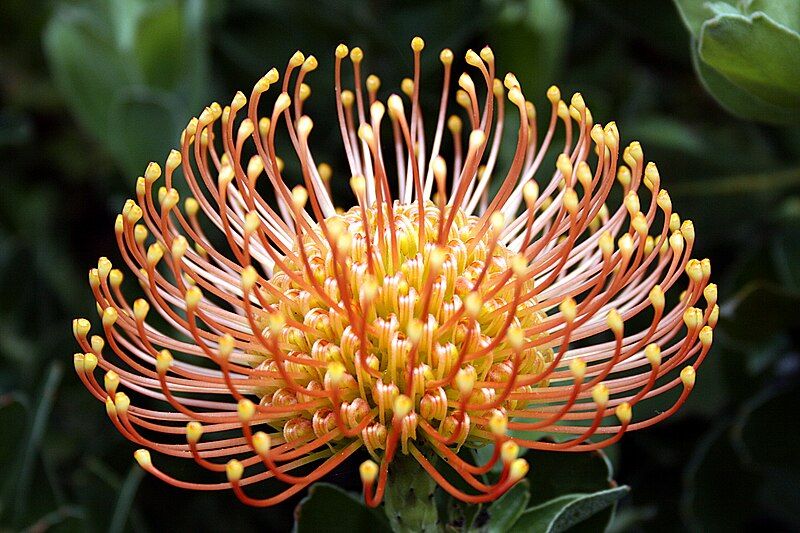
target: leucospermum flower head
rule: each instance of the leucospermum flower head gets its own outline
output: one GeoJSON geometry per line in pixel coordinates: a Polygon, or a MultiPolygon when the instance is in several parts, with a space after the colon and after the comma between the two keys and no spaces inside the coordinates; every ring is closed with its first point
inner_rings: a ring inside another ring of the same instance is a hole
{"type": "Polygon", "coordinates": [[[121,257],[145,295],[130,302],[122,291],[123,273],[103,257],[88,275],[100,317],[100,334],[92,335],[89,321],[77,318],[72,325],[82,352],[75,355],[76,372],[90,392],[105,404],[111,421],[122,434],[143,447],[134,454],[143,469],[176,486],[203,490],[232,489],[243,502],[261,507],[276,504],[318,480],[362,448],[372,457],[359,466],[367,503],[376,506],[383,497],[392,460],[400,454],[410,456],[450,494],[467,502],[483,502],[499,496],[528,472],[519,449],[592,450],[614,443],[627,431],[644,428],[672,415],[692,391],[696,370],[708,352],[718,311],[708,260],[691,259],[695,235],[692,223],[675,213],[656,166],[647,162],[638,142],[622,148],[616,124],[597,125],[579,93],[565,101],[557,87],[548,89],[549,108],[540,115],[512,73],[499,80],[491,48],[466,52],[466,71],[456,78],[452,51],[442,50],[443,86],[438,111],[426,118],[419,103],[421,39],[412,40],[414,71],[397,93],[380,100],[380,79],[363,75],[361,50],[340,45],[335,52],[335,108],[348,169],[340,172],[315,159],[309,145],[314,123],[304,111],[310,91],[305,81],[318,61],[297,51],[281,75],[272,68],[247,96],[239,91],[227,107],[214,103],[190,121],[163,168],[151,162],[115,223],[121,257]],[[148,450],[192,460],[221,478],[210,484],[178,480],[156,466],[148,450]],[[289,487],[261,500],[248,495],[246,486],[274,476],[289,487]],[[638,403],[676,388],[680,390],[672,407],[659,412],[635,410],[638,403]],[[483,466],[464,462],[459,449],[495,444],[493,457],[483,466]],[[337,208],[330,187],[346,179],[355,199],[351,208],[337,208]],[[449,483],[440,469],[452,469],[474,489],[467,493],[449,483]],[[530,430],[563,436],[555,441],[531,440],[518,436],[530,430]],[[502,464],[498,482],[488,486],[478,476],[502,464]],[[502,169],[498,162],[503,143],[510,143],[514,158],[502,169]],[[555,170],[542,166],[547,153],[559,152],[555,170]],[[343,89],[343,76],[353,80],[352,89],[343,89]],[[275,137],[288,140],[282,154],[275,137]]]}

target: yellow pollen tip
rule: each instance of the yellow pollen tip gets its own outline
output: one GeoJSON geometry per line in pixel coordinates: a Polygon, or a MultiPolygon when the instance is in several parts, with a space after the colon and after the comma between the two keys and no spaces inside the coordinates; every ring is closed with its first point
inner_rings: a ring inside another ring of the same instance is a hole
{"type": "Polygon", "coordinates": [[[138,299],[134,301],[133,309],[134,311],[134,316],[137,321],[143,321],[147,315],[150,308],[149,304],[146,300],[142,299],[138,299]]]}
{"type": "Polygon", "coordinates": [[[537,183],[531,180],[523,185],[523,196],[527,205],[531,207],[535,204],[538,198],[539,194],[539,188],[537,183]]]}
{"type": "Polygon", "coordinates": [[[699,337],[700,341],[703,346],[711,346],[713,339],[713,330],[711,326],[707,325],[700,330],[699,337]]]}
{"type": "Polygon", "coordinates": [[[189,443],[197,443],[200,439],[202,435],[203,431],[203,426],[199,422],[194,421],[187,423],[186,430],[186,438],[189,443]]]}
{"type": "Polygon", "coordinates": [[[622,424],[626,425],[630,423],[632,416],[632,408],[628,402],[623,402],[618,405],[615,410],[615,414],[622,424]]]}
{"type": "Polygon", "coordinates": [[[309,55],[305,60],[301,68],[301,72],[310,72],[314,70],[318,67],[318,61],[313,55],[309,55]]]}
{"type": "Polygon", "coordinates": [[[510,481],[515,482],[525,477],[529,470],[529,465],[527,461],[523,458],[519,458],[514,460],[509,469],[509,477],[510,481]]]}
{"type": "Polygon", "coordinates": [[[195,217],[199,210],[199,205],[196,199],[190,197],[186,199],[184,203],[184,207],[186,214],[190,217],[195,217]]]}
{"type": "Polygon", "coordinates": [[[660,365],[662,357],[660,348],[656,343],[651,343],[646,346],[644,352],[645,356],[650,363],[653,367],[657,367],[660,365]]]}
{"type": "Polygon", "coordinates": [[[418,318],[413,318],[409,320],[406,330],[406,334],[409,340],[413,344],[417,344],[421,340],[424,330],[424,325],[418,318]]]}
{"type": "Polygon", "coordinates": [[[291,195],[293,203],[297,209],[302,210],[305,206],[308,199],[308,193],[305,187],[298,185],[292,189],[291,195]]]}
{"type": "Polygon", "coordinates": [[[580,92],[575,92],[571,99],[571,105],[577,110],[582,113],[586,107],[584,100],[580,92]]]}
{"type": "Polygon", "coordinates": [[[473,390],[476,379],[476,374],[473,367],[467,366],[469,367],[461,368],[456,374],[454,380],[455,385],[462,395],[469,395],[473,390]]]}
{"type": "Polygon", "coordinates": [[[412,79],[408,78],[404,78],[401,82],[400,88],[403,93],[408,97],[412,97],[414,89],[414,83],[412,79]]]}
{"type": "Polygon", "coordinates": [[[264,456],[268,455],[271,448],[271,437],[267,434],[261,431],[254,433],[252,440],[252,445],[254,449],[260,456],[264,456]]]}
{"type": "Polygon", "coordinates": [[[242,286],[244,290],[250,291],[254,287],[256,283],[258,278],[258,274],[256,270],[252,265],[249,265],[243,269],[241,275],[242,286]]]}
{"type": "Polygon", "coordinates": [[[593,400],[600,408],[604,408],[608,402],[609,398],[609,391],[606,385],[601,383],[595,386],[592,390],[592,396],[593,400]]]}
{"type": "Polygon", "coordinates": [[[494,410],[491,415],[488,424],[491,432],[496,436],[500,437],[505,435],[507,431],[508,419],[506,415],[502,411],[498,410],[494,410]]]}
{"type": "Polygon", "coordinates": [[[344,44],[338,44],[335,50],[335,56],[339,59],[343,59],[347,56],[349,51],[347,46],[344,44]]]}
{"type": "Polygon", "coordinates": [[[579,358],[575,358],[570,361],[569,367],[571,372],[576,380],[582,380],[585,375],[586,368],[587,366],[584,360],[579,358]]]}
{"type": "Polygon", "coordinates": [[[308,137],[313,127],[313,122],[311,118],[305,115],[299,118],[296,126],[298,134],[304,139],[308,137]]]}
{"type": "Polygon", "coordinates": [[[616,309],[612,309],[609,313],[607,319],[607,324],[612,332],[616,335],[621,335],[623,331],[624,322],[620,314],[616,309]]]}
{"type": "Polygon", "coordinates": [[[443,49],[440,53],[439,58],[441,62],[445,65],[451,65],[454,58],[453,52],[449,49],[443,49]]]}
{"type": "Polygon", "coordinates": [[[188,309],[192,310],[196,309],[203,296],[201,291],[198,286],[193,286],[188,288],[185,294],[185,301],[188,309]]]}
{"type": "Polygon", "coordinates": [[[134,457],[136,461],[142,468],[146,469],[152,466],[150,452],[145,449],[139,449],[134,452],[134,457]]]}
{"type": "Polygon", "coordinates": [[[244,227],[247,234],[251,234],[255,232],[259,228],[261,224],[261,219],[256,211],[251,211],[245,215],[245,223],[244,227]]]}
{"type": "Polygon", "coordinates": [[[559,88],[553,84],[547,91],[547,97],[549,101],[553,104],[557,104],[561,98],[561,94],[559,88]]]}
{"type": "Polygon", "coordinates": [[[171,366],[173,362],[173,357],[168,350],[164,349],[157,354],[156,359],[156,369],[159,374],[165,374],[171,366]]]}
{"type": "Polygon", "coordinates": [[[76,372],[80,374],[84,372],[84,354],[80,353],[75,353],[73,357],[74,368],[76,372]]]}
{"type": "Polygon", "coordinates": [[[113,326],[116,322],[118,318],[118,312],[116,308],[108,307],[103,310],[102,317],[102,322],[104,327],[108,327],[113,326]]]}
{"type": "Polygon", "coordinates": [[[276,99],[274,106],[274,111],[277,113],[281,113],[285,111],[290,107],[291,103],[291,97],[286,92],[282,92],[276,99]]]}
{"type": "Polygon", "coordinates": [[[359,468],[359,472],[362,482],[367,485],[371,485],[377,478],[379,471],[379,467],[374,461],[370,460],[366,460],[360,464],[359,468]]]}
{"type": "Polygon", "coordinates": [[[244,468],[241,462],[235,459],[231,459],[226,465],[226,474],[228,481],[233,483],[241,480],[244,471],[244,468]]]}
{"type": "Polygon", "coordinates": [[[367,77],[366,81],[366,85],[367,89],[370,93],[376,93],[380,87],[381,82],[378,76],[372,74],[367,77]]]}
{"type": "Polygon", "coordinates": [[[333,361],[328,363],[326,376],[332,384],[336,385],[340,383],[344,377],[346,370],[345,366],[341,362],[337,361],[333,361]]]}
{"type": "Polygon", "coordinates": [[[483,305],[483,301],[481,295],[476,292],[471,292],[466,295],[463,301],[465,310],[468,316],[474,319],[477,319],[480,313],[481,309],[483,305]]]}
{"type": "Polygon", "coordinates": [[[162,171],[160,166],[155,162],[150,162],[146,168],[144,175],[145,179],[149,184],[157,180],[161,175],[162,171]]]}
{"type": "Polygon", "coordinates": [[[472,66],[477,67],[483,66],[483,63],[479,55],[470,48],[465,54],[465,60],[468,64],[472,66]]]}
{"type": "Polygon", "coordinates": [[[363,52],[361,48],[359,47],[354,47],[350,52],[350,58],[352,62],[357,64],[361,62],[363,59],[363,52]]]}
{"type": "Polygon", "coordinates": [[[104,387],[106,391],[109,396],[113,396],[116,392],[119,385],[120,381],[119,375],[113,370],[109,370],[104,377],[104,387]]]}
{"type": "Polygon", "coordinates": [[[407,396],[403,394],[399,394],[394,400],[393,405],[393,411],[395,419],[401,419],[408,415],[413,408],[413,403],[411,399],[407,396]]]}
{"type": "Polygon", "coordinates": [[[504,228],[505,222],[505,217],[502,212],[496,211],[491,214],[490,218],[490,222],[491,228],[493,233],[497,234],[504,228]]]}
{"type": "Polygon", "coordinates": [[[417,36],[412,39],[411,43],[411,47],[414,52],[418,52],[422,51],[425,45],[425,43],[423,39],[417,36]]]}
{"type": "Polygon", "coordinates": [[[116,411],[120,414],[126,414],[130,406],[130,398],[123,392],[117,392],[114,396],[114,404],[116,411]]]}
{"type": "Polygon", "coordinates": [[[83,361],[84,363],[84,371],[88,373],[92,373],[97,366],[98,362],[97,357],[92,353],[85,353],[83,361]]]}
{"type": "Polygon", "coordinates": [[[243,398],[238,402],[237,407],[237,411],[240,422],[249,422],[253,417],[255,413],[255,406],[253,402],[249,399],[243,398]]]}
{"type": "Polygon", "coordinates": [[[223,359],[227,359],[231,354],[235,346],[235,340],[231,335],[226,333],[219,338],[218,343],[218,353],[223,359]]]}
{"type": "Polygon", "coordinates": [[[512,440],[506,440],[501,446],[501,457],[504,464],[510,464],[518,458],[519,452],[519,445],[512,440]]]}
{"type": "Polygon", "coordinates": [[[696,378],[696,374],[695,370],[692,366],[688,366],[681,370],[680,378],[684,386],[690,389],[694,386],[696,378]]]}
{"type": "Polygon", "coordinates": [[[576,302],[573,298],[569,297],[559,305],[559,310],[561,311],[562,315],[567,323],[571,323],[575,319],[577,310],[577,306],[576,302]]]}
{"type": "Polygon", "coordinates": [[[462,127],[462,120],[457,115],[453,115],[448,118],[447,126],[453,135],[457,135],[461,131],[462,127]]]}

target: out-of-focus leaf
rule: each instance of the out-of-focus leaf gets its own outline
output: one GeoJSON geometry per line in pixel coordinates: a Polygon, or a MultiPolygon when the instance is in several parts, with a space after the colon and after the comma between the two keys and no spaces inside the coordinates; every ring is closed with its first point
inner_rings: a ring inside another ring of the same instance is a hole
{"type": "Polygon", "coordinates": [[[183,121],[198,111],[206,90],[206,40],[202,31],[204,2],[200,0],[145,2],[141,0],[122,0],[96,5],[86,0],[76,5],[64,5],[57,9],[44,33],[44,43],[57,86],[82,125],[114,155],[121,167],[129,173],[140,172],[149,160],[161,156],[175,143],[183,121]]]}
{"type": "Polygon", "coordinates": [[[133,82],[133,76],[115,49],[114,40],[100,14],[89,9],[76,6],[64,6],[55,13],[44,33],[44,47],[49,59],[56,84],[76,116],[87,130],[102,138],[107,132],[111,103],[117,87],[133,82]]]}
{"type": "Polygon", "coordinates": [[[519,518],[512,529],[516,532],[555,533],[564,531],[581,523],[588,518],[614,505],[630,491],[627,486],[615,488],[588,494],[573,494],[565,495],[526,510],[519,518]]]}
{"type": "Polygon", "coordinates": [[[692,59],[699,78],[708,92],[729,112],[747,119],[777,123],[793,122],[800,118],[800,80],[795,74],[800,63],[800,37],[796,30],[798,4],[792,0],[765,0],[757,2],[708,2],[701,0],[674,0],[682,19],[692,36],[691,45],[692,59]]]}
{"type": "Polygon", "coordinates": [[[557,71],[565,52],[566,36],[570,24],[571,14],[562,0],[556,0],[541,2],[535,0],[504,2],[492,0],[486,2],[488,11],[497,11],[495,22],[490,29],[490,41],[504,71],[514,72],[527,94],[539,94],[555,81],[557,71]]]}
{"type": "Polygon", "coordinates": [[[756,97],[793,113],[800,111],[800,78],[797,74],[800,70],[800,36],[779,25],[762,13],[758,12],[749,17],[734,15],[721,16],[704,23],[699,39],[698,46],[700,58],[734,84],[756,97]]]}
{"type": "MultiPolygon", "coordinates": [[[[529,450],[525,456],[531,467],[527,477],[534,490],[531,491],[531,505],[539,505],[559,497],[570,494],[590,494],[615,488],[612,465],[605,453],[601,451],[594,451],[583,453],[571,453],[567,454],[536,450],[529,450]]],[[[614,517],[615,505],[610,505],[587,520],[581,527],[583,531],[604,530],[614,517]]]]}
{"type": "Polygon", "coordinates": [[[800,32],[800,3],[795,0],[752,0],[745,2],[744,6],[748,13],[754,13],[760,11],[764,13],[774,21],[796,32],[800,32]]]}
{"type": "Polygon", "coordinates": [[[127,169],[138,169],[139,174],[143,172],[147,162],[163,156],[165,148],[176,143],[178,139],[175,132],[181,127],[175,112],[181,107],[169,93],[155,92],[144,87],[120,90],[113,104],[109,116],[112,122],[119,124],[120,128],[115,128],[113,140],[109,140],[127,169]]]}
{"type": "Polygon", "coordinates": [[[800,456],[797,452],[796,442],[783,437],[790,435],[800,435],[800,417],[796,416],[796,407],[800,398],[800,386],[775,394],[765,394],[750,402],[734,428],[734,434],[745,456],[744,459],[762,469],[783,471],[790,474],[800,483],[800,456]]]}
{"type": "Polygon", "coordinates": [[[144,470],[137,465],[133,465],[130,470],[122,486],[114,509],[109,527],[109,533],[121,533],[124,529],[135,497],[141,481],[144,476],[144,470]]]}
{"type": "Polygon", "coordinates": [[[717,532],[742,531],[754,508],[752,503],[755,498],[757,477],[743,468],[736,459],[736,455],[729,438],[728,422],[723,421],[711,432],[699,446],[686,470],[684,482],[686,487],[683,496],[682,506],[684,518],[696,531],[717,532]]]}
{"type": "Polygon", "coordinates": [[[369,508],[356,496],[343,490],[336,486],[325,483],[317,483],[310,488],[308,496],[302,500],[295,510],[295,533],[315,533],[319,531],[349,533],[356,531],[387,532],[391,531],[384,515],[380,510],[369,508]]]}
{"type": "Polygon", "coordinates": [[[693,0],[673,0],[676,6],[683,22],[692,35],[696,37],[701,33],[701,29],[704,22],[718,15],[731,14],[740,14],[740,12],[734,4],[735,0],[729,2],[723,1],[693,0]]]}
{"type": "Polygon", "coordinates": [[[794,197],[785,201],[779,213],[778,221],[782,227],[773,240],[771,252],[776,270],[781,282],[786,286],[800,293],[800,241],[798,237],[800,233],[800,198],[794,197]]]}
{"type": "Polygon", "coordinates": [[[530,483],[526,480],[522,480],[511,488],[500,498],[491,504],[487,510],[489,518],[486,524],[486,530],[491,533],[499,533],[510,531],[512,527],[520,516],[524,511],[530,498],[530,483]]]}
{"type": "Polygon", "coordinates": [[[734,84],[718,72],[703,62],[695,45],[692,45],[692,59],[699,78],[704,87],[718,102],[724,108],[729,112],[740,117],[752,120],[765,121],[777,123],[786,122],[789,118],[784,110],[751,94],[734,84]]]}

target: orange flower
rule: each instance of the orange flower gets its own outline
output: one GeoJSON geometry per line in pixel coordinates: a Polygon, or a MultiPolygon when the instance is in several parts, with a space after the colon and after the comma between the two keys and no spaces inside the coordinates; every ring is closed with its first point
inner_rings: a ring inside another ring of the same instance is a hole
{"type": "Polygon", "coordinates": [[[111,421],[124,436],[144,447],[134,454],[143,469],[176,486],[202,490],[232,489],[245,504],[275,505],[322,477],[362,447],[373,457],[359,468],[369,506],[381,502],[393,456],[409,454],[450,494],[469,503],[493,500],[524,476],[529,465],[517,455],[520,447],[553,450],[593,450],[615,442],[627,431],[647,427],[673,414],[694,386],[695,372],[710,348],[718,308],[708,260],[691,259],[695,230],[675,213],[654,163],[646,163],[640,144],[633,142],[620,153],[616,124],[597,125],[579,93],[566,104],[555,86],[549,89],[548,125],[540,140],[536,110],[512,73],[496,80],[494,56],[489,48],[465,54],[470,73],[460,75],[456,95],[469,131],[465,143],[460,115],[448,116],[454,54],[442,51],[443,87],[434,130],[426,130],[419,100],[421,38],[413,39],[414,77],[403,81],[402,93],[380,102],[378,77],[362,78],[362,50],[341,45],[335,51],[336,107],[355,205],[346,211],[335,207],[330,185],[337,182],[329,165],[315,162],[308,144],[313,124],[302,108],[310,92],[303,80],[318,64],[298,51],[290,60],[268,116],[259,118],[265,95],[279,80],[278,70],[270,70],[247,96],[238,92],[229,106],[210,105],[183,130],[180,149],[167,156],[162,186],[153,190],[163,171],[152,162],[136,183],[136,200],[128,200],[114,225],[121,256],[147,295],[129,304],[121,289],[124,274],[103,257],[89,275],[105,336],[89,336],[90,322],[78,318],[72,327],[83,352],[75,355],[76,372],[92,394],[105,403],[111,421]],[[205,484],[177,480],[153,465],[148,449],[194,460],[205,469],[227,475],[227,481],[205,484]],[[635,404],[683,385],[672,408],[634,418],[635,404]],[[553,174],[535,181],[560,124],[566,137],[553,174]],[[290,487],[267,499],[253,499],[244,487],[274,476],[290,487]],[[436,453],[475,490],[468,494],[451,485],[427,458],[436,453]],[[467,464],[456,453],[463,446],[477,447],[494,443],[494,454],[486,465],[467,464]],[[518,128],[509,168],[497,169],[504,125],[518,128]],[[342,64],[350,53],[355,91],[342,90],[342,64]],[[557,442],[530,440],[518,436],[528,430],[566,436],[557,442]],[[500,461],[503,470],[496,484],[488,486],[477,478],[500,461]],[[291,147],[291,165],[277,156],[278,133],[291,147]],[[191,194],[179,209],[178,171],[191,194]],[[291,167],[291,180],[303,182],[290,190],[283,172],[291,167]],[[97,365],[106,373],[102,387],[94,375],[97,365]],[[312,463],[300,475],[289,471],[312,463]],[[608,203],[621,194],[622,205],[608,203]]]}

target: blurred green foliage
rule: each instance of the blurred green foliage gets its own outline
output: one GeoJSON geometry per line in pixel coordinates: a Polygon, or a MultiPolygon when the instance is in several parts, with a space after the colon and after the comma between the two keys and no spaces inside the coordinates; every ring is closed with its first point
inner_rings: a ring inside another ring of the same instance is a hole
{"type": "MultiPolygon", "coordinates": [[[[515,70],[529,98],[540,104],[548,84],[559,83],[564,94],[580,89],[598,121],[617,120],[624,141],[641,140],[647,157],[657,162],[678,211],[696,223],[698,256],[712,258],[723,311],[711,355],[701,369],[691,401],[670,422],[628,436],[608,451],[618,482],[630,486],[609,529],[613,531],[791,531],[800,528],[797,404],[798,400],[800,293],[800,128],[763,124],[796,123],[800,106],[799,8],[794,0],[631,2],[624,0],[319,1],[89,0],[37,2],[3,0],[0,9],[0,369],[0,531],[215,531],[281,531],[291,527],[296,504],[307,521],[329,516],[314,509],[332,505],[355,526],[376,521],[346,492],[360,489],[354,462],[306,496],[269,510],[245,509],[232,495],[183,492],[142,474],[130,458],[133,447],[114,431],[103,410],[72,375],[69,319],[93,314],[93,302],[82,280],[98,256],[114,251],[112,220],[148,160],[163,158],[186,120],[211,99],[225,101],[299,48],[321,58],[311,102],[329,110],[332,49],[340,41],[363,46],[367,64],[392,88],[410,71],[407,43],[412,35],[422,34],[430,49],[493,45],[501,70],[515,70]]],[[[501,531],[531,509],[558,522],[559,512],[578,497],[610,490],[607,469],[592,456],[544,455],[531,458],[530,493],[492,507],[463,509],[443,500],[438,508],[455,530],[473,525],[501,531]],[[547,507],[558,496],[563,507],[547,507]]],[[[314,113],[324,159],[337,163],[333,112],[314,113]]],[[[437,72],[436,54],[428,53],[423,64],[423,84],[437,72]]],[[[597,530],[610,518],[612,505],[589,519],[597,530]]],[[[435,82],[423,86],[423,102],[436,101],[435,82]]]]}

